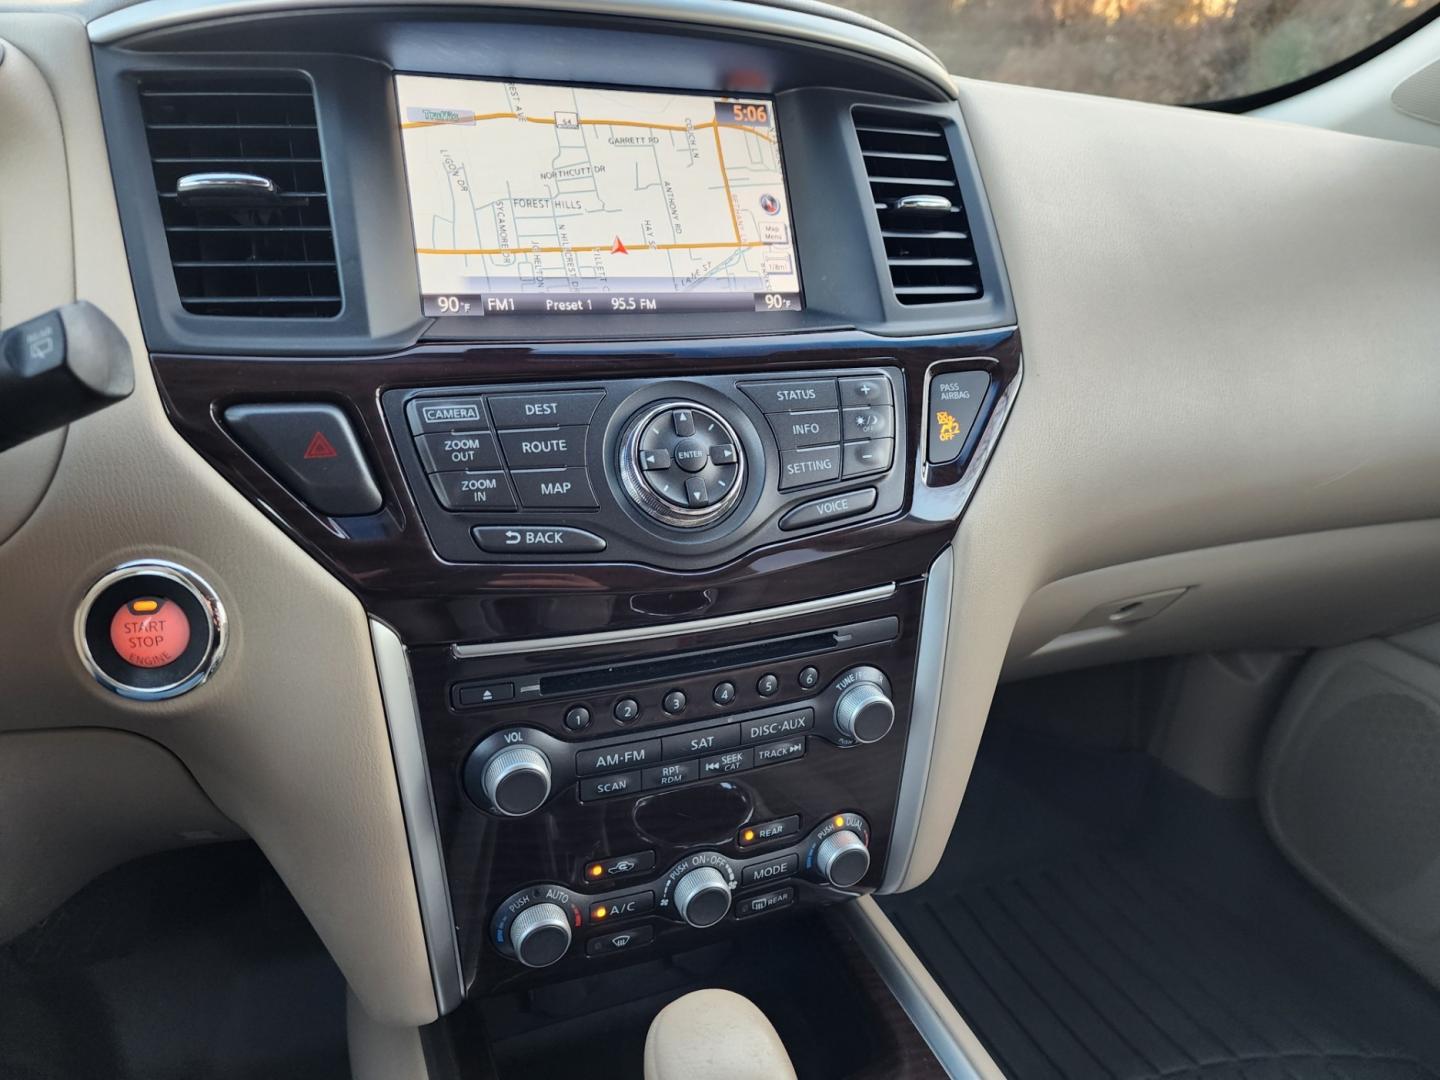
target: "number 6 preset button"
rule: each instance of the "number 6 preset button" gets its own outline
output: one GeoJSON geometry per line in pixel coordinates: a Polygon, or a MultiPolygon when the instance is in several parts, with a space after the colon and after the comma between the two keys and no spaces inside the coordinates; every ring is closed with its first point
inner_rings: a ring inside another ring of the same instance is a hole
{"type": "Polygon", "coordinates": [[[477,544],[483,551],[491,553],[533,554],[569,554],[604,551],[607,542],[601,537],[581,529],[558,526],[531,526],[518,525],[478,526],[471,530],[477,544]]]}

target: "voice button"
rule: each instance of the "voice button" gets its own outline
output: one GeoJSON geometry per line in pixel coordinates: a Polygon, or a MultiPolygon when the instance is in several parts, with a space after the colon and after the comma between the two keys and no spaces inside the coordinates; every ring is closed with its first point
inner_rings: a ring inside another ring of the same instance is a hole
{"type": "Polygon", "coordinates": [[[606,543],[603,538],[587,531],[569,527],[514,526],[483,526],[472,528],[472,536],[483,551],[494,553],[531,554],[564,554],[597,552],[605,550],[606,543]]]}

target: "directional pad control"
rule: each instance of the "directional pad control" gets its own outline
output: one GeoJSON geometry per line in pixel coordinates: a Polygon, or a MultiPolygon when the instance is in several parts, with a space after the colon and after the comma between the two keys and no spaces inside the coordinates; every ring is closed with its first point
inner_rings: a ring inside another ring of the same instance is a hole
{"type": "Polygon", "coordinates": [[[683,528],[697,528],[715,523],[731,508],[743,484],[743,452],[733,429],[716,411],[688,402],[668,402],[651,408],[633,421],[622,448],[621,474],[627,494],[645,513],[661,522],[683,528]]]}

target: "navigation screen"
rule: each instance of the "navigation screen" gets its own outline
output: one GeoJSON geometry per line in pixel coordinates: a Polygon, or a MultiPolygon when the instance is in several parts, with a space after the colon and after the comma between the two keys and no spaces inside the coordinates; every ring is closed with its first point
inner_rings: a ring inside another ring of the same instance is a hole
{"type": "Polygon", "coordinates": [[[764,100],[399,75],[396,80],[424,312],[433,316],[760,311],[798,311],[802,297],[773,103],[764,100]]]}

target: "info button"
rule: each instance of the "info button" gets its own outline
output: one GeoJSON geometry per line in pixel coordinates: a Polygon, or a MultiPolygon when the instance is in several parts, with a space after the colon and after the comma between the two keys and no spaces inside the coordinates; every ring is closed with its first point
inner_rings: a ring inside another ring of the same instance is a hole
{"type": "Polygon", "coordinates": [[[605,550],[606,542],[601,537],[581,529],[566,527],[517,526],[512,527],[500,526],[477,526],[471,531],[476,542],[483,551],[494,553],[535,554],[565,554],[598,552],[605,550]]]}

